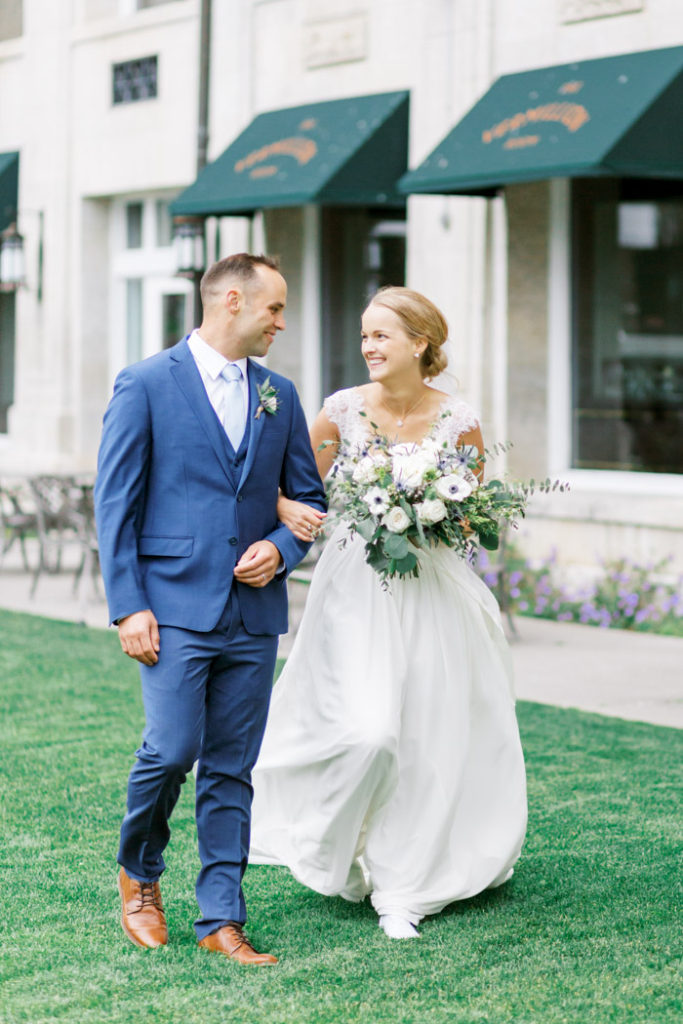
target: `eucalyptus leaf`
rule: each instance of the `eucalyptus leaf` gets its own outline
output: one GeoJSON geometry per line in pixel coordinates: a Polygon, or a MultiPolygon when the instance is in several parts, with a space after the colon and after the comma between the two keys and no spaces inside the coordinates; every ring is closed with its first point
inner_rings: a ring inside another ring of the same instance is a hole
{"type": "Polygon", "coordinates": [[[415,554],[409,552],[406,556],[395,561],[395,569],[399,574],[404,575],[415,572],[418,566],[418,560],[415,554]]]}
{"type": "Polygon", "coordinates": [[[376,527],[374,523],[370,518],[358,520],[355,525],[356,526],[356,530],[365,541],[370,542],[374,536],[376,527]]]}
{"type": "Polygon", "coordinates": [[[406,557],[409,552],[409,543],[404,535],[396,534],[390,534],[384,538],[383,546],[385,554],[391,558],[396,559],[402,559],[406,557]]]}

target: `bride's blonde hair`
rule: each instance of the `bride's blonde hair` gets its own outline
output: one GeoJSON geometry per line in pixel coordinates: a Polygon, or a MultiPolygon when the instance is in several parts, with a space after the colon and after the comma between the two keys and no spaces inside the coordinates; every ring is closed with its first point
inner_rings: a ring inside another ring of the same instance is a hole
{"type": "Polygon", "coordinates": [[[387,308],[397,314],[406,333],[413,338],[424,338],[427,342],[427,346],[421,356],[419,366],[423,378],[435,378],[447,367],[447,357],[442,348],[448,336],[448,325],[442,313],[432,302],[419,292],[404,287],[388,286],[379,290],[371,299],[369,305],[379,305],[387,308]]]}

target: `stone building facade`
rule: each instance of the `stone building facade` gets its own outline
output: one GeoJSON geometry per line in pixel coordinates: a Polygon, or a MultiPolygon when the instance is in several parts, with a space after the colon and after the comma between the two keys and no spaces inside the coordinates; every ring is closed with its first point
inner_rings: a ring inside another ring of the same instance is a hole
{"type": "MultiPolygon", "coordinates": [[[[262,113],[403,92],[408,97],[405,167],[417,168],[503,74],[683,46],[683,8],[678,0],[215,0],[208,6],[199,0],[7,0],[0,15],[0,213],[3,229],[13,222],[24,240],[25,286],[0,292],[0,476],[45,471],[93,471],[101,421],[115,375],[122,366],[171,344],[194,324],[192,282],[176,275],[171,206],[196,180],[201,13],[210,6],[208,159],[215,162],[262,113]],[[15,192],[3,166],[18,170],[15,192]]],[[[328,390],[362,379],[357,330],[362,303],[378,283],[405,283],[427,293],[448,316],[462,394],[480,410],[486,437],[514,442],[506,467],[513,476],[558,477],[571,482],[570,494],[536,500],[520,540],[540,555],[554,545],[567,562],[592,563],[597,556],[654,560],[671,555],[683,567],[683,469],[680,438],[683,413],[683,259],[683,177],[667,171],[665,188],[651,167],[646,188],[615,175],[592,192],[591,177],[552,176],[502,183],[491,197],[408,193],[403,200],[325,202],[312,194],[279,206],[276,193],[263,208],[209,215],[205,225],[208,260],[246,247],[278,253],[289,284],[288,329],[271,351],[271,365],[295,379],[311,417],[328,390]],[[597,403],[581,395],[592,379],[597,403]]],[[[369,175],[381,165],[381,152],[365,164],[369,175]]]]}

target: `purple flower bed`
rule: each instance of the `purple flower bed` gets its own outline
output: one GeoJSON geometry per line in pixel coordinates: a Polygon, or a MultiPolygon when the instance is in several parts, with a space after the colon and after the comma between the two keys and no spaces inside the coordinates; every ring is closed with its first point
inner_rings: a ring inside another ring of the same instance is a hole
{"type": "Polygon", "coordinates": [[[669,561],[640,565],[625,558],[600,563],[600,572],[594,583],[574,589],[562,583],[555,551],[541,562],[526,559],[513,545],[507,545],[502,564],[481,548],[474,567],[483,580],[494,592],[505,611],[555,620],[593,625],[603,628],[635,629],[683,635],[683,576],[674,582],[661,582],[669,561]]]}

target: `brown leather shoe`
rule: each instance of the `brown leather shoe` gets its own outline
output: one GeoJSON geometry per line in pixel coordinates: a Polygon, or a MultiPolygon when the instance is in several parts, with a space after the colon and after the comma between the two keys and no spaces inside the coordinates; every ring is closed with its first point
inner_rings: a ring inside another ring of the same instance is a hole
{"type": "Polygon", "coordinates": [[[139,882],[129,877],[122,867],[118,876],[118,887],[122,902],[122,916],[121,921],[124,932],[133,943],[144,948],[154,948],[168,944],[168,932],[158,882],[139,882]]]}
{"type": "Polygon", "coordinates": [[[242,964],[253,965],[273,965],[278,962],[276,957],[266,953],[258,953],[249,942],[243,932],[241,925],[234,923],[224,926],[215,932],[208,935],[199,941],[199,946],[207,950],[220,953],[242,964]]]}

